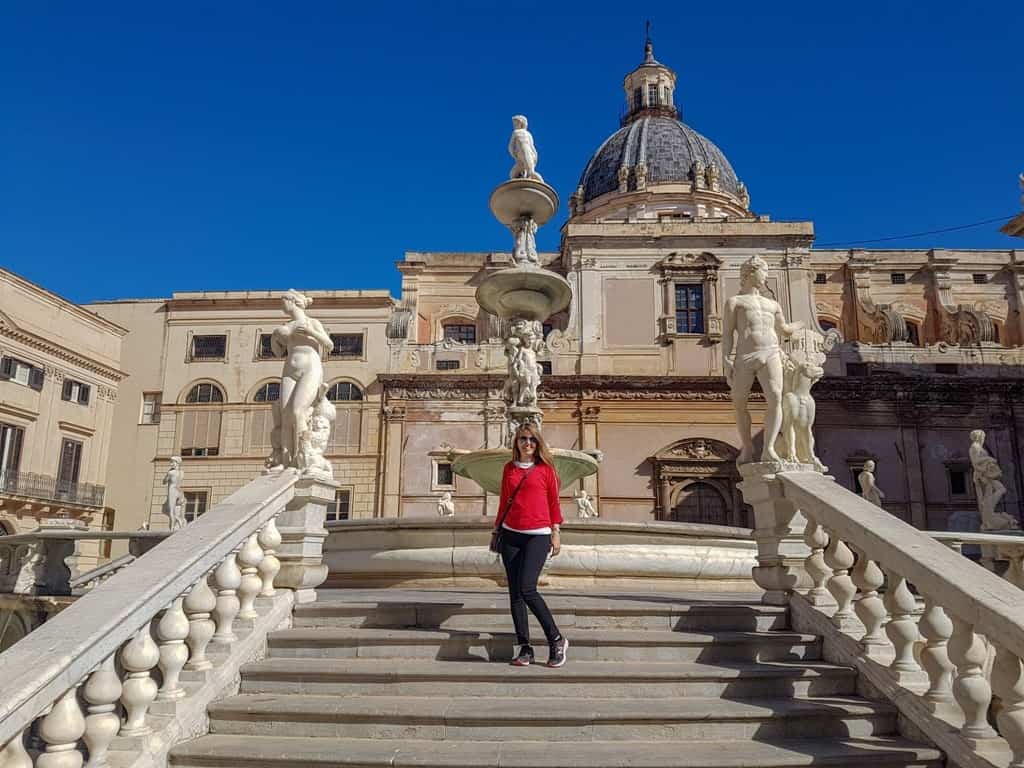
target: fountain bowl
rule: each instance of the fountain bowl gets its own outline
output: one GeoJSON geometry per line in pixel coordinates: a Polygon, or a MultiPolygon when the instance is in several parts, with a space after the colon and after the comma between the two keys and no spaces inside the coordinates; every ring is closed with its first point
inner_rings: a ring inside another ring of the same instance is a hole
{"type": "MultiPolygon", "coordinates": [[[[472,480],[489,493],[500,495],[502,474],[505,466],[511,459],[512,451],[506,448],[497,448],[473,451],[452,450],[451,455],[454,473],[472,480]]],[[[567,488],[580,479],[597,472],[601,454],[566,449],[554,448],[552,452],[556,471],[559,477],[562,489],[567,488]]]]}
{"type": "Polygon", "coordinates": [[[539,227],[552,218],[559,205],[558,195],[552,187],[536,179],[516,178],[503,183],[494,190],[490,199],[490,208],[495,217],[506,226],[510,226],[522,217],[531,217],[539,227]]]}
{"type": "Polygon", "coordinates": [[[542,322],[569,306],[571,299],[571,288],[567,280],[559,274],[543,268],[524,265],[500,270],[487,276],[477,288],[475,296],[477,303],[488,312],[503,318],[517,317],[542,322]]]}

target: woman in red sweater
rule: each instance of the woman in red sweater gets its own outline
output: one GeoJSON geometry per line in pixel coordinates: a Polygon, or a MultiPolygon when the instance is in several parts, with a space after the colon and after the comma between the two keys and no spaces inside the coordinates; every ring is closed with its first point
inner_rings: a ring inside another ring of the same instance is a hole
{"type": "Polygon", "coordinates": [[[549,553],[554,556],[560,552],[560,526],[562,522],[559,500],[560,481],[555,470],[551,454],[540,432],[527,424],[517,430],[514,438],[512,460],[504,466],[498,523],[503,529],[500,553],[507,575],[511,610],[517,641],[521,648],[512,665],[526,666],[534,662],[534,652],[530,642],[527,608],[534,614],[544,631],[550,650],[547,666],[555,668],[564,665],[569,642],[561,634],[545,602],[537,590],[537,581],[549,553]]]}

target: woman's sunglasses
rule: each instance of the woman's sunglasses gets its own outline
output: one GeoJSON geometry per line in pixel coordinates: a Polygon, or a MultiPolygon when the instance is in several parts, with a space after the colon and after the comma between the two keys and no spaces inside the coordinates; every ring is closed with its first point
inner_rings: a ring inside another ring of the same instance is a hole
{"type": "Polygon", "coordinates": [[[519,442],[530,443],[537,444],[537,438],[529,436],[519,436],[518,438],[519,442]]]}

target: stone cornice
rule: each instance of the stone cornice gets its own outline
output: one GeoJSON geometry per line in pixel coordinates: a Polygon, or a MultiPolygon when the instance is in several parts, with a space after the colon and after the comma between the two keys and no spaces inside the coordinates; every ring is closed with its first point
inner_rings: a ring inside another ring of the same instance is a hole
{"type": "Polygon", "coordinates": [[[0,337],[8,338],[21,343],[38,351],[56,358],[103,377],[113,382],[118,382],[127,376],[126,372],[99,363],[72,350],[31,333],[21,330],[15,326],[0,322],[0,337]]]}

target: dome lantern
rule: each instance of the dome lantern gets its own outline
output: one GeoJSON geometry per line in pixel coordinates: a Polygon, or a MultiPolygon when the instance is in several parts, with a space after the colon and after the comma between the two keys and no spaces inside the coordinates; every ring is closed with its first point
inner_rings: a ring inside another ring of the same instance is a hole
{"type": "Polygon", "coordinates": [[[676,73],[656,60],[653,53],[653,44],[649,34],[649,21],[647,25],[648,33],[645,44],[644,59],[638,67],[627,75],[624,80],[624,87],[626,99],[626,110],[622,120],[622,125],[626,125],[642,116],[664,116],[674,118],[680,117],[680,113],[674,102],[674,92],[676,81],[676,73]]]}

